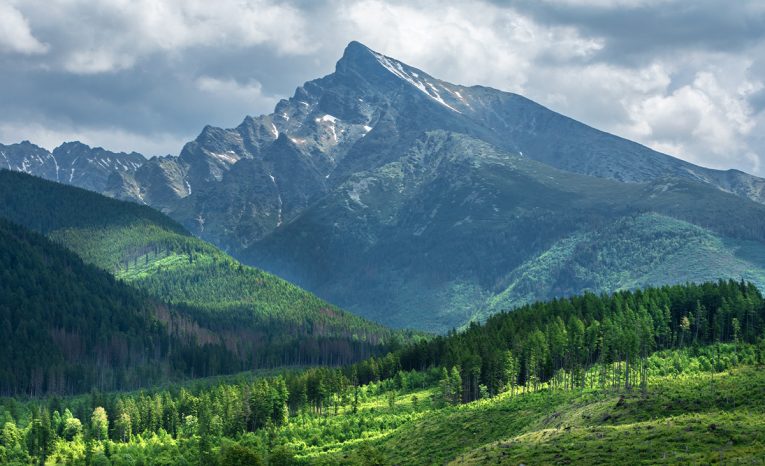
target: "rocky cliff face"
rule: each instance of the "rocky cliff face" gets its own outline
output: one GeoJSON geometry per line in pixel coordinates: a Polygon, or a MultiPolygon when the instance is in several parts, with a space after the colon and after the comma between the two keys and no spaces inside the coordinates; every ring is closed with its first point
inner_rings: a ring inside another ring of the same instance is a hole
{"type": "Polygon", "coordinates": [[[27,141],[17,144],[5,145],[0,144],[0,168],[23,172],[47,179],[80,187],[94,191],[102,192],[106,191],[109,184],[109,178],[115,174],[132,174],[145,162],[145,158],[137,153],[115,153],[99,148],[92,148],[79,142],[73,142],[65,143],[55,149],[52,153],[27,141]]]}

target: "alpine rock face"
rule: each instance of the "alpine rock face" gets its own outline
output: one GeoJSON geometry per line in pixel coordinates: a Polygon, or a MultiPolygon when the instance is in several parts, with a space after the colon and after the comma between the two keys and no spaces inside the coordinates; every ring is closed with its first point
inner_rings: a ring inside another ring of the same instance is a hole
{"type": "Polygon", "coordinates": [[[115,153],[99,148],[92,148],[79,142],[73,142],[65,143],[55,149],[52,153],[27,141],[16,144],[8,145],[0,145],[0,168],[27,173],[50,180],[72,185],[95,191],[102,192],[107,190],[110,178],[122,174],[132,173],[145,162],[145,158],[137,153],[115,153]]]}
{"type": "Polygon", "coordinates": [[[765,286],[765,180],[734,170],[722,171],[699,167],[577,122],[518,95],[484,87],[454,85],[352,41],[330,75],[303,84],[290,99],[280,101],[272,114],[246,118],[234,129],[207,127],[177,155],[138,160],[131,153],[112,158],[76,156],[78,147],[62,146],[51,154],[28,143],[0,147],[0,167],[24,171],[156,207],[182,223],[189,231],[227,250],[240,259],[282,275],[345,308],[392,325],[441,331],[522,303],[587,291],[600,292],[649,285],[724,277],[745,278],[765,286]]]}

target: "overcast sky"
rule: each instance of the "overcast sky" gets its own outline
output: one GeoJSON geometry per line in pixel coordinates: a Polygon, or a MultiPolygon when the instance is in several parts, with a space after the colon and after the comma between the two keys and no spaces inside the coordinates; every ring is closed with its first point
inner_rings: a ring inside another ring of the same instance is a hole
{"type": "Polygon", "coordinates": [[[481,84],[518,93],[583,122],[699,164],[717,168],[735,168],[765,176],[765,1],[743,0],[527,0],[499,2],[296,0],[284,2],[257,0],[0,0],[0,142],[9,143],[27,139],[50,149],[64,141],[76,139],[113,150],[135,150],[148,155],[175,154],[207,124],[226,127],[236,126],[245,116],[271,112],[276,100],[290,96],[302,82],[331,73],[347,42],[355,40],[443,79],[463,85],[481,84]]]}

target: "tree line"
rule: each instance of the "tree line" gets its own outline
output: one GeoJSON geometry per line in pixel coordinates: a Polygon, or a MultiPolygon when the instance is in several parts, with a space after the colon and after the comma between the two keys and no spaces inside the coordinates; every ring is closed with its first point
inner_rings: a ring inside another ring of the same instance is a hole
{"type": "Polygon", "coordinates": [[[645,384],[647,379],[646,357],[658,350],[725,342],[755,343],[762,338],[765,327],[765,307],[761,293],[753,284],[729,280],[712,283],[677,285],[618,292],[612,295],[586,293],[580,296],[537,303],[489,317],[484,324],[471,323],[466,330],[415,343],[394,354],[403,370],[433,367],[458,368],[462,386],[461,401],[466,402],[479,398],[482,389],[494,395],[510,387],[538,387],[542,382],[561,388],[582,387],[585,383],[626,388],[645,384]],[[597,379],[585,377],[587,370],[596,366],[601,370],[597,379]]]}

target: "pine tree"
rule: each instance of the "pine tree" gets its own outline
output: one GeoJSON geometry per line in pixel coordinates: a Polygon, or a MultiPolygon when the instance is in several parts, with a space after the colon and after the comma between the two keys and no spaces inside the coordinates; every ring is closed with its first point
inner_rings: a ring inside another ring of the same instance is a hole
{"type": "Polygon", "coordinates": [[[99,406],[94,409],[91,418],[91,436],[96,440],[100,441],[108,439],[108,428],[109,426],[107,413],[103,407],[99,406]]]}
{"type": "Polygon", "coordinates": [[[451,404],[456,405],[460,404],[463,399],[463,385],[459,367],[453,366],[450,373],[449,378],[451,386],[451,404]]]}

